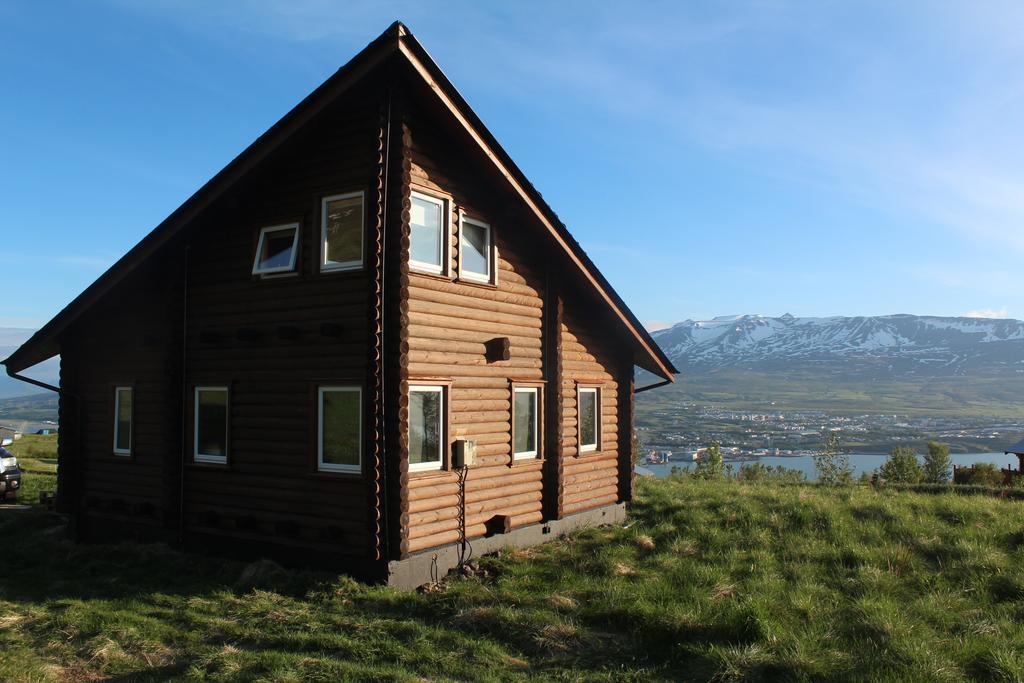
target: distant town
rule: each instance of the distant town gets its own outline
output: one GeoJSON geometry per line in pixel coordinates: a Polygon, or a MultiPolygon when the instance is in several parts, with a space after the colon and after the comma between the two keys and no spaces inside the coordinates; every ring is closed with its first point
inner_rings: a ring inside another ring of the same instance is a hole
{"type": "Polygon", "coordinates": [[[726,457],[743,459],[766,455],[805,455],[819,450],[827,433],[835,433],[843,450],[864,453],[884,453],[899,445],[923,448],[926,441],[933,440],[949,443],[953,452],[997,452],[1024,437],[1024,420],[996,417],[927,417],[892,414],[839,415],[821,411],[744,411],[683,402],[669,407],[661,406],[638,410],[637,428],[642,454],[671,452],[673,460],[692,460],[699,450],[712,442],[720,444],[726,457]]]}

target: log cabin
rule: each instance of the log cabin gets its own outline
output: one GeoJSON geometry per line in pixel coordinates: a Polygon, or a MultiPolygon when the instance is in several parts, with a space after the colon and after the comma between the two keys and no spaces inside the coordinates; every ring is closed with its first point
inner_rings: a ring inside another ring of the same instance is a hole
{"type": "Polygon", "coordinates": [[[538,543],[581,526],[619,522],[633,491],[633,392],[673,381],[676,369],[406,26],[396,22],[239,155],[4,362],[10,376],[59,354],[59,434],[57,508],[70,515],[81,540],[159,539],[202,551],[333,568],[369,580],[410,587],[436,580],[467,557],[507,546],[538,543]],[[657,385],[633,386],[637,366],[660,378],[657,385]]]}

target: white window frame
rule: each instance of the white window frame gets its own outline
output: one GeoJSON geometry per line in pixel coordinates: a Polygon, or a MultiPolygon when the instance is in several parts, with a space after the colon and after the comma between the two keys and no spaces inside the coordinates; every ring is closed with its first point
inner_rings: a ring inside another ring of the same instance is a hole
{"type": "Polygon", "coordinates": [[[230,449],[230,430],[231,396],[228,386],[196,386],[194,390],[193,423],[193,429],[194,433],[193,446],[194,461],[199,463],[226,464],[230,449]],[[202,454],[199,450],[199,428],[200,424],[199,413],[199,397],[201,392],[212,392],[220,391],[227,394],[225,422],[225,455],[202,454]]]}
{"type": "Polygon", "coordinates": [[[540,391],[538,387],[513,387],[512,419],[513,437],[511,446],[514,460],[533,458],[537,457],[539,453],[540,437],[540,391]],[[516,452],[514,435],[515,425],[515,399],[517,393],[533,394],[535,403],[534,418],[534,430],[533,430],[535,441],[533,450],[524,452],[516,452]]]}
{"type": "Polygon", "coordinates": [[[300,229],[300,223],[288,223],[261,228],[252,270],[252,275],[269,275],[290,273],[296,270],[300,229]],[[288,229],[293,230],[293,237],[290,260],[288,266],[281,266],[265,268],[261,268],[260,264],[266,235],[271,232],[283,231],[288,229]]]}
{"type": "Polygon", "coordinates": [[[128,456],[132,455],[134,436],[134,394],[133,387],[129,386],[116,386],[114,389],[115,398],[114,403],[114,426],[113,453],[117,455],[128,456]],[[127,449],[118,448],[120,425],[119,415],[120,417],[121,391],[127,391],[132,396],[132,411],[129,417],[129,444],[127,449]]]}
{"type": "Polygon", "coordinates": [[[363,462],[363,391],[360,385],[331,385],[318,387],[317,465],[318,471],[354,473],[361,473],[363,462]],[[324,399],[326,393],[350,393],[355,392],[358,397],[358,451],[359,463],[354,465],[324,462],[324,399]]]}
{"type": "Polygon", "coordinates": [[[435,393],[439,395],[440,399],[439,422],[439,449],[437,462],[415,463],[409,462],[409,471],[413,472],[432,471],[439,471],[445,469],[447,439],[446,418],[446,392],[447,388],[443,385],[418,384],[410,386],[408,391],[410,396],[414,393],[435,393]]]}
{"type": "Polygon", "coordinates": [[[600,445],[601,433],[601,399],[599,387],[578,387],[577,410],[577,429],[579,450],[581,453],[597,451],[600,445]],[[584,393],[592,393],[594,396],[595,407],[594,420],[594,443],[585,445],[582,441],[582,415],[581,406],[582,402],[580,399],[584,393]]]}
{"type": "Polygon", "coordinates": [[[463,215],[460,219],[459,232],[459,279],[488,284],[493,282],[494,262],[493,232],[489,223],[463,215]],[[466,223],[485,230],[486,238],[485,259],[487,272],[483,274],[465,270],[463,264],[463,247],[464,241],[463,228],[466,223]]]}
{"type": "Polygon", "coordinates": [[[321,197],[321,237],[320,242],[319,269],[321,273],[328,272],[339,272],[357,270],[364,268],[366,243],[366,200],[364,190],[321,197]],[[327,261],[327,220],[328,204],[333,201],[355,198],[359,196],[361,209],[360,214],[360,256],[358,260],[342,262],[327,261]]]}
{"type": "MultiPolygon", "coordinates": [[[[411,245],[409,261],[410,268],[423,272],[436,275],[443,275],[447,274],[450,261],[450,233],[449,200],[445,198],[431,195],[416,191],[411,191],[409,199],[415,198],[439,205],[441,209],[441,243],[440,247],[441,253],[441,264],[436,264],[414,260],[411,255],[411,245]]],[[[410,245],[411,243],[411,219],[410,221],[410,245]]]]}

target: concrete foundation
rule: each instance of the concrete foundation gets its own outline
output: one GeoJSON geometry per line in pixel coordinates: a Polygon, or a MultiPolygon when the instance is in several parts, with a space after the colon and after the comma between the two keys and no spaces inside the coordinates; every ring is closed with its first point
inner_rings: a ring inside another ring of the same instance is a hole
{"type": "MultiPolygon", "coordinates": [[[[478,557],[496,552],[505,547],[527,547],[541,544],[565,535],[577,529],[619,523],[626,519],[625,503],[619,503],[571,515],[561,519],[544,522],[514,529],[510,532],[471,540],[473,556],[478,557]]],[[[460,563],[460,543],[456,543],[422,552],[405,559],[388,563],[387,584],[396,588],[411,589],[442,579],[460,563]]]]}

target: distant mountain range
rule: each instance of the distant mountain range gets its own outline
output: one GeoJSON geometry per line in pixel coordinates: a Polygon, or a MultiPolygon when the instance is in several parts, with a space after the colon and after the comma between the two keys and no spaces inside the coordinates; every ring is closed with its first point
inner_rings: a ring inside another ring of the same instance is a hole
{"type": "Polygon", "coordinates": [[[929,413],[942,414],[1024,416],[1024,320],[904,315],[810,318],[737,315],[698,321],[689,319],[652,335],[682,372],[681,382],[667,391],[640,395],[651,404],[682,399],[727,406],[757,408],[773,405],[803,409],[929,413]]]}
{"type": "MultiPolygon", "coordinates": [[[[737,315],[698,321],[689,319],[652,334],[683,374],[676,387],[640,395],[646,404],[691,400],[738,407],[780,407],[858,411],[890,411],[943,414],[1024,416],[1024,320],[904,315],[808,318],[737,315]]],[[[5,358],[34,332],[30,329],[0,328],[0,359],[5,358]]],[[[0,370],[0,399],[38,394],[43,390],[9,378],[0,370]]],[[[27,371],[30,376],[56,385],[59,374],[59,360],[53,359],[27,371]]]]}
{"type": "Polygon", "coordinates": [[[725,316],[705,321],[686,320],[652,335],[681,370],[705,371],[729,367],[775,369],[795,364],[842,363],[852,375],[866,372],[892,376],[909,375],[950,376],[997,370],[1012,373],[1024,373],[1024,320],[901,315],[853,317],[799,318],[787,314],[780,317],[753,315],[725,316]]]}

